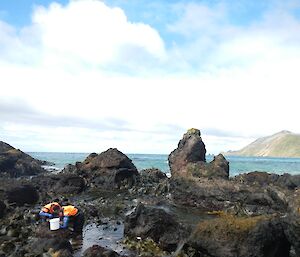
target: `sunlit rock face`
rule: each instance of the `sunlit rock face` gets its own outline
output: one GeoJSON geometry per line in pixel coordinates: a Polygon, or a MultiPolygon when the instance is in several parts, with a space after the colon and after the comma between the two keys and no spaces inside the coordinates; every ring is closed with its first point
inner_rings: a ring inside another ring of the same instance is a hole
{"type": "Polygon", "coordinates": [[[210,163],[206,163],[206,150],[204,142],[202,140],[200,130],[192,128],[188,130],[183,136],[183,137],[179,142],[178,146],[175,150],[171,152],[168,159],[172,177],[188,177],[192,176],[197,177],[214,177],[229,178],[229,164],[227,160],[220,154],[214,158],[214,160],[210,163]]]}

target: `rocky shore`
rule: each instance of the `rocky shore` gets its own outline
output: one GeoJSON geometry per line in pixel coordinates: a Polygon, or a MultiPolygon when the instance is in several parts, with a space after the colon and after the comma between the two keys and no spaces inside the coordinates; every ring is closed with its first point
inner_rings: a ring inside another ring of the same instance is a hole
{"type": "Polygon", "coordinates": [[[68,165],[60,174],[52,174],[42,169],[43,162],[36,160],[5,143],[0,142],[0,257],[75,256],[93,257],[104,256],[182,256],[209,257],[300,257],[300,175],[292,176],[288,174],[278,175],[255,171],[234,177],[229,176],[229,164],[222,154],[218,155],[208,164],[205,159],[206,149],[199,130],[191,129],[184,134],[177,147],[169,156],[169,164],[172,175],[170,179],[158,169],[138,170],[126,155],[113,148],[99,154],[92,153],[84,161],[68,165]],[[39,220],[37,214],[42,205],[56,199],[68,201],[77,206],[84,212],[86,217],[85,232],[81,241],[75,238],[69,230],[49,231],[49,224],[39,220]],[[112,244],[107,243],[114,234],[119,238],[112,244]],[[89,229],[94,229],[95,233],[88,236],[89,229]]]}

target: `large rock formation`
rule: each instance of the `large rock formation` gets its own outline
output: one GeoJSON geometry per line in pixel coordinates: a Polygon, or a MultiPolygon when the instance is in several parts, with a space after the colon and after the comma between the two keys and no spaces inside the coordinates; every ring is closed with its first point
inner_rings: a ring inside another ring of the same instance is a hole
{"type": "Polygon", "coordinates": [[[68,165],[63,171],[63,173],[71,173],[79,175],[84,177],[88,181],[88,186],[93,187],[98,187],[110,189],[117,188],[126,187],[130,187],[134,184],[136,176],[138,176],[138,172],[136,168],[130,159],[126,155],[119,151],[115,148],[111,148],[106,151],[99,154],[93,153],[88,156],[82,163],[78,162],[74,165],[68,165]]]}
{"type": "Polygon", "coordinates": [[[14,148],[8,144],[4,142],[0,141],[0,175],[14,177],[33,175],[36,175],[46,171],[40,166],[46,163],[45,162],[37,160],[19,150],[14,148]]]}
{"type": "Polygon", "coordinates": [[[132,237],[140,237],[143,239],[150,237],[164,249],[170,251],[175,251],[177,246],[179,242],[186,238],[189,232],[175,220],[173,216],[157,206],[152,207],[139,204],[133,213],[126,217],[124,225],[125,225],[124,231],[125,235],[132,237]]]}
{"type": "Polygon", "coordinates": [[[86,183],[84,178],[78,175],[74,174],[64,174],[58,173],[60,174],[43,175],[34,177],[31,181],[38,189],[40,193],[42,201],[46,201],[50,198],[54,199],[60,196],[74,195],[83,192],[86,186],[86,183]]]}
{"type": "Polygon", "coordinates": [[[215,219],[201,222],[188,240],[188,244],[192,246],[197,252],[197,256],[231,257],[267,257],[274,257],[289,256],[291,245],[284,232],[284,228],[280,219],[269,216],[262,216],[247,218],[240,218],[228,215],[215,219]]]}
{"type": "Polygon", "coordinates": [[[214,160],[210,163],[206,163],[206,152],[205,145],[201,138],[201,132],[197,129],[190,129],[184,134],[183,138],[179,141],[178,148],[171,152],[168,159],[171,172],[173,178],[180,177],[188,177],[192,176],[197,177],[214,177],[229,178],[229,164],[225,158],[220,154],[214,158],[214,160]]]}
{"type": "Polygon", "coordinates": [[[205,158],[206,152],[205,145],[202,140],[200,130],[196,129],[190,129],[184,134],[182,139],[178,142],[178,148],[171,152],[168,159],[169,161],[169,165],[171,170],[172,176],[185,175],[188,171],[186,166],[190,163],[197,163],[206,161],[206,156],[205,158]]]}
{"type": "Polygon", "coordinates": [[[279,188],[271,186],[249,185],[235,182],[230,180],[202,178],[194,179],[188,179],[182,178],[180,179],[172,179],[170,182],[170,188],[173,200],[178,204],[181,204],[187,206],[194,206],[204,211],[227,211],[234,214],[241,215],[258,215],[267,213],[269,214],[278,212],[283,213],[287,210],[288,204],[285,191],[279,188]]]}

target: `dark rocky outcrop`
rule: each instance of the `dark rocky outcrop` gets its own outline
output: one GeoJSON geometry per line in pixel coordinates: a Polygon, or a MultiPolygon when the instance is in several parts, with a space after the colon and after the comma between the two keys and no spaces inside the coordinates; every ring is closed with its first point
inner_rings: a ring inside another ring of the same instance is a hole
{"type": "Polygon", "coordinates": [[[18,206],[22,206],[25,204],[35,204],[39,199],[39,195],[36,189],[36,188],[31,185],[21,185],[23,186],[16,187],[9,189],[6,193],[6,200],[10,203],[14,203],[18,206]]]}
{"type": "Polygon", "coordinates": [[[284,226],[285,234],[288,240],[292,247],[292,250],[294,254],[294,256],[300,256],[300,212],[296,213],[287,215],[284,220],[284,226]]]}
{"type": "Polygon", "coordinates": [[[14,148],[8,144],[0,141],[0,175],[5,176],[15,177],[24,176],[36,175],[46,171],[41,167],[41,165],[46,164],[42,161],[36,160],[27,154],[19,150],[14,148]]]}
{"type": "Polygon", "coordinates": [[[78,162],[73,166],[69,165],[66,169],[63,170],[63,173],[70,173],[79,175],[84,177],[88,183],[88,186],[93,187],[98,187],[110,189],[126,187],[127,188],[131,187],[135,182],[138,172],[136,168],[130,159],[126,155],[119,151],[115,148],[111,148],[106,151],[99,154],[91,153],[82,163],[78,162]]]}
{"type": "Polygon", "coordinates": [[[86,183],[84,178],[78,175],[74,174],[59,174],[55,175],[49,175],[45,176],[43,175],[32,178],[32,182],[38,189],[41,195],[42,201],[48,201],[47,196],[53,199],[62,196],[76,195],[84,191],[86,186],[86,183]]]}
{"type": "Polygon", "coordinates": [[[223,178],[228,179],[229,175],[229,163],[224,157],[222,154],[217,155],[219,156],[215,156],[213,160],[209,163],[203,162],[193,163],[189,163],[187,164],[187,168],[188,174],[189,174],[195,177],[219,178],[223,178]]]}
{"type": "Polygon", "coordinates": [[[163,180],[167,179],[167,175],[163,172],[161,170],[154,168],[150,168],[152,169],[144,169],[140,171],[140,177],[145,181],[147,181],[153,183],[158,183],[163,180]]]}
{"type": "Polygon", "coordinates": [[[83,257],[116,257],[121,256],[113,250],[107,249],[98,245],[93,245],[93,246],[89,248],[83,253],[83,257]]]}
{"type": "Polygon", "coordinates": [[[272,173],[263,172],[255,171],[256,172],[251,172],[239,175],[234,177],[233,180],[240,183],[244,183],[250,185],[258,185],[262,186],[273,185],[277,186],[291,190],[293,190],[300,186],[300,175],[293,175],[285,173],[286,174],[280,175],[272,173]]]}
{"type": "Polygon", "coordinates": [[[73,253],[72,247],[70,243],[67,239],[55,238],[35,238],[30,242],[26,248],[27,252],[30,252],[31,254],[35,254],[35,256],[39,256],[47,253],[50,254],[45,256],[49,256],[69,257],[73,257],[72,251],[73,253]]]}
{"type": "Polygon", "coordinates": [[[140,203],[136,208],[134,212],[126,217],[124,225],[125,225],[124,232],[126,236],[133,237],[140,237],[143,239],[150,237],[164,249],[170,251],[174,251],[180,241],[188,235],[187,229],[183,227],[176,221],[172,215],[168,213],[163,209],[158,206],[147,207],[140,203]]]}
{"type": "Polygon", "coordinates": [[[193,163],[204,162],[206,161],[206,150],[205,145],[202,140],[200,130],[196,129],[190,129],[184,134],[182,139],[178,142],[178,148],[171,152],[168,158],[169,162],[170,169],[173,176],[184,176],[188,172],[186,168],[189,163],[193,163]]]}
{"type": "Polygon", "coordinates": [[[220,154],[214,158],[212,162],[206,164],[206,160],[205,156],[206,152],[205,145],[202,140],[200,131],[197,129],[190,129],[184,134],[183,138],[179,141],[178,148],[171,152],[168,159],[171,172],[173,178],[194,176],[197,177],[206,177],[213,178],[217,177],[224,178],[228,179],[229,175],[229,164],[227,160],[220,154]]]}
{"type": "Polygon", "coordinates": [[[281,220],[270,216],[260,216],[248,218],[240,218],[228,215],[212,220],[207,220],[200,223],[189,239],[187,244],[192,246],[196,251],[198,256],[231,257],[267,257],[276,257],[289,256],[290,248],[290,244],[285,235],[281,220]]]}
{"type": "Polygon", "coordinates": [[[170,189],[174,201],[178,204],[189,206],[194,206],[205,211],[218,211],[222,210],[239,215],[249,215],[280,212],[282,213],[286,212],[288,203],[284,193],[277,188],[271,187],[251,186],[222,179],[196,178],[186,179],[180,178],[170,180],[170,189]]]}

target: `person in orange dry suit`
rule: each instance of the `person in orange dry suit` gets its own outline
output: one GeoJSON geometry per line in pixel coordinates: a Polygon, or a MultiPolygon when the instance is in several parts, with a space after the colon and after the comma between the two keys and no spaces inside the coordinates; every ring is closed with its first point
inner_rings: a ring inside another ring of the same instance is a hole
{"type": "Polygon", "coordinates": [[[72,205],[68,205],[66,206],[62,206],[61,211],[63,217],[63,221],[61,225],[60,224],[60,228],[68,228],[70,223],[73,225],[73,231],[76,233],[82,233],[82,231],[84,224],[84,214],[79,209],[72,205]]]}

